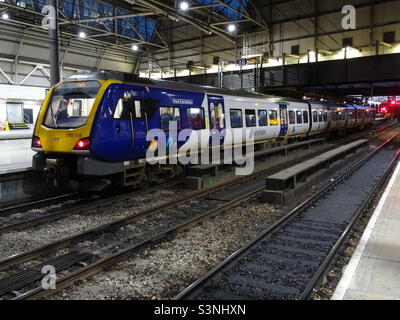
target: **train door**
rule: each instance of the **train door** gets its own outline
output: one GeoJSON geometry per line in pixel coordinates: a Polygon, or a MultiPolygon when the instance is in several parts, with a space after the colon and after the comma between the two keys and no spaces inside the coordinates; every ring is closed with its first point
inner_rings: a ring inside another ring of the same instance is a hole
{"type": "Polygon", "coordinates": [[[225,111],[224,100],[222,96],[211,95],[207,95],[208,101],[209,125],[210,123],[210,144],[212,139],[212,135],[220,134],[220,144],[223,144],[224,138],[221,133],[225,128],[225,111]]]}
{"type": "Polygon", "coordinates": [[[143,93],[139,91],[116,90],[116,96],[119,97],[114,115],[114,119],[113,123],[116,139],[116,141],[119,141],[124,144],[125,150],[129,150],[130,158],[144,158],[146,154],[147,146],[146,138],[148,129],[147,120],[147,114],[145,110],[145,106],[146,100],[143,93]]]}
{"type": "Polygon", "coordinates": [[[280,102],[279,106],[279,110],[280,126],[280,130],[279,137],[282,137],[287,135],[289,126],[288,125],[288,117],[287,104],[281,104],[280,102]]]}

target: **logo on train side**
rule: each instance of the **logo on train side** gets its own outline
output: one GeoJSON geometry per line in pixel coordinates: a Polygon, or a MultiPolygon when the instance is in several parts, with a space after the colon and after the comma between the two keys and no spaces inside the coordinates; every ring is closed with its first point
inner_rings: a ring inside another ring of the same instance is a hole
{"type": "Polygon", "coordinates": [[[183,99],[177,98],[173,98],[172,100],[173,104],[184,105],[192,105],[194,104],[194,100],[190,99],[183,99]]]}

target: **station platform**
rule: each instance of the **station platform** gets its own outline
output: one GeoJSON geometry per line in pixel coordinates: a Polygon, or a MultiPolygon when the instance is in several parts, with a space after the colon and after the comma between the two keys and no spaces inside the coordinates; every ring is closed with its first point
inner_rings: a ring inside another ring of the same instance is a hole
{"type": "Polygon", "coordinates": [[[12,140],[0,140],[0,175],[5,174],[26,171],[30,170],[32,165],[32,158],[35,152],[31,150],[31,139],[14,139],[12,140]]]}
{"type": "Polygon", "coordinates": [[[331,299],[334,300],[400,300],[400,163],[396,169],[369,222],[365,231],[349,263],[346,267],[342,277],[331,299]]]}
{"type": "Polygon", "coordinates": [[[16,130],[4,131],[0,131],[0,140],[4,140],[21,139],[31,139],[33,134],[33,129],[28,129],[30,130],[16,130]]]}

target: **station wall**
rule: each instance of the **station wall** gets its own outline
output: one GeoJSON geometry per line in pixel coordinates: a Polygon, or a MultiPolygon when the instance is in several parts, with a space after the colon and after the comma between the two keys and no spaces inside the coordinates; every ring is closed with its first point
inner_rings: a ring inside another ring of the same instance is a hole
{"type": "Polygon", "coordinates": [[[0,127],[4,127],[6,120],[10,120],[10,114],[8,114],[7,110],[12,104],[17,105],[21,104],[26,118],[30,118],[30,126],[33,126],[36,121],[41,105],[46,93],[46,89],[39,87],[20,86],[12,85],[4,85],[0,84],[0,127]]]}

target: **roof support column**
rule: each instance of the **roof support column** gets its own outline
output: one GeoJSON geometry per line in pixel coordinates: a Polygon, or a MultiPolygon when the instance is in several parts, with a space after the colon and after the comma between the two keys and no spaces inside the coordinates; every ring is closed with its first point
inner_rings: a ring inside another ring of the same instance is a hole
{"type": "Polygon", "coordinates": [[[59,53],[58,22],[58,0],[50,0],[49,2],[51,7],[55,9],[55,16],[53,17],[54,23],[49,29],[49,50],[50,72],[50,85],[53,86],[59,82],[60,82],[60,74],[59,57],[59,53]]]}

